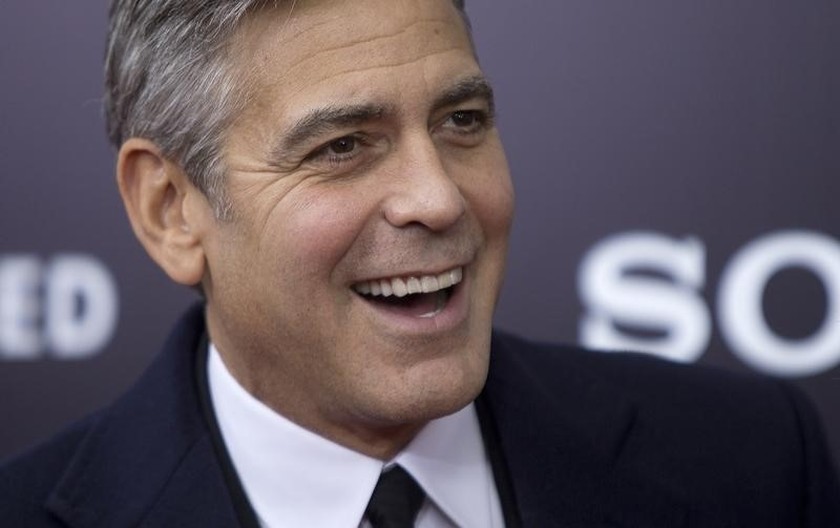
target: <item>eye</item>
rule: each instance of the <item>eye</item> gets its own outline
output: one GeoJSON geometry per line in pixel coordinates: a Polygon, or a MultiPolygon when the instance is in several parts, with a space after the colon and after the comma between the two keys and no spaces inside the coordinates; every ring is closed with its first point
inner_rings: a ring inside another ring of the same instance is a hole
{"type": "Polygon", "coordinates": [[[443,127],[461,135],[471,135],[479,133],[489,128],[491,118],[487,112],[480,110],[459,110],[450,114],[443,127]]]}
{"type": "Polygon", "coordinates": [[[333,140],[323,145],[310,154],[306,159],[311,162],[320,163],[325,162],[332,166],[340,165],[353,159],[362,152],[362,140],[354,135],[346,135],[333,140]]]}
{"type": "Polygon", "coordinates": [[[487,132],[493,127],[493,121],[491,113],[482,109],[466,109],[464,110],[457,110],[447,115],[445,121],[439,126],[438,131],[441,135],[440,137],[444,138],[456,145],[467,147],[475,146],[481,144],[485,137],[487,132]]]}
{"type": "Polygon", "coordinates": [[[474,126],[478,120],[477,111],[457,111],[452,114],[450,118],[455,126],[462,128],[466,128],[474,126]]]}
{"type": "Polygon", "coordinates": [[[357,145],[357,139],[351,136],[345,136],[330,142],[327,146],[327,148],[331,153],[340,155],[349,154],[355,150],[357,145]]]}

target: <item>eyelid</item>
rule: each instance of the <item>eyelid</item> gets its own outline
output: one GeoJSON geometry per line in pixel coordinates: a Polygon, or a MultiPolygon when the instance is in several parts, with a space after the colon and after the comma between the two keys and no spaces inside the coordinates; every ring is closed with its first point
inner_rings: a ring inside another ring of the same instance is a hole
{"type": "Polygon", "coordinates": [[[445,127],[448,122],[452,120],[455,115],[459,113],[472,114],[474,118],[475,122],[472,126],[466,127],[454,126],[449,128],[453,129],[456,133],[465,134],[471,134],[490,129],[494,126],[494,117],[489,108],[473,108],[465,107],[450,111],[436,128],[440,128],[445,127]]]}
{"type": "Polygon", "coordinates": [[[443,115],[447,117],[459,111],[466,112],[468,111],[479,112],[489,117],[493,117],[495,113],[495,105],[492,100],[479,95],[475,95],[458,101],[454,101],[438,108],[434,113],[438,115],[443,115]]]}
{"type": "Polygon", "coordinates": [[[494,118],[496,109],[493,101],[482,97],[473,97],[452,106],[452,111],[449,113],[454,113],[458,111],[473,111],[480,112],[489,118],[494,118]]]}
{"type": "Polygon", "coordinates": [[[305,159],[309,160],[314,159],[323,155],[327,152],[332,144],[344,138],[350,138],[361,145],[366,145],[368,142],[362,133],[350,133],[334,137],[322,143],[321,143],[307,154],[305,159]]]}
{"type": "Polygon", "coordinates": [[[376,149],[377,140],[376,136],[360,132],[355,132],[333,137],[313,150],[304,158],[303,163],[319,171],[323,170],[328,172],[352,170],[361,164],[365,164],[375,156],[374,150],[376,149]],[[351,152],[343,153],[330,152],[330,145],[344,138],[352,138],[356,142],[355,147],[351,152]]]}

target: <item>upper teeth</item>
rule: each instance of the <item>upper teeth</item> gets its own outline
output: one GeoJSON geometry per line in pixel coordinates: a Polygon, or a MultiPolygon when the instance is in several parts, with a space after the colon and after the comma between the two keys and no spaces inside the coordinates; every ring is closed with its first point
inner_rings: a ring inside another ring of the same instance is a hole
{"type": "Polygon", "coordinates": [[[409,294],[422,293],[431,293],[448,288],[461,282],[463,277],[463,269],[459,267],[437,275],[425,275],[417,277],[381,279],[358,283],[352,287],[359,294],[388,297],[392,295],[398,297],[403,297],[409,294]]]}

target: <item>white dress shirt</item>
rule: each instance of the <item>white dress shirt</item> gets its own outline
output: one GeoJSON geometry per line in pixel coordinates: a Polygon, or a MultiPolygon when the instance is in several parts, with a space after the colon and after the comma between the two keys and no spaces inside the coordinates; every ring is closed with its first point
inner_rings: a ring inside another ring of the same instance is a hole
{"type": "Polygon", "coordinates": [[[339,445],[295,424],[257,400],[236,381],[227,369],[215,347],[211,343],[208,358],[209,390],[213,407],[225,445],[247,496],[262,526],[268,528],[309,526],[321,528],[364,528],[369,526],[363,515],[375,485],[383,468],[395,463],[407,470],[423,488],[427,497],[417,517],[416,528],[503,528],[503,517],[490,463],[485,452],[475,409],[472,404],[451,415],[434,420],[425,426],[406,448],[391,461],[385,463],[339,445]]]}

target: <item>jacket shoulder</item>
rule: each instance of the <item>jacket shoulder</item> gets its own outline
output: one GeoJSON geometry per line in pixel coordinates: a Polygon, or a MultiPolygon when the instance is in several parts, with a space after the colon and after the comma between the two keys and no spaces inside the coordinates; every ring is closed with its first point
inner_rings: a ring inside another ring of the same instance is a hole
{"type": "Polygon", "coordinates": [[[575,415],[581,423],[597,420],[590,409],[579,409],[581,401],[601,401],[600,413],[620,404],[632,407],[634,417],[620,449],[617,464],[625,475],[634,475],[635,481],[654,482],[690,503],[712,505],[724,512],[743,510],[747,502],[769,505],[762,521],[767,526],[781,525],[799,515],[803,526],[840,526],[840,493],[835,466],[825,441],[825,436],[812,404],[799,389],[787,382],[752,373],[740,373],[712,367],[674,363],[647,354],[623,352],[595,352],[578,347],[531,342],[502,332],[494,333],[493,360],[509,381],[515,375],[520,391],[529,393],[529,407],[575,415]],[[542,406],[541,399],[555,399],[553,408],[542,406]],[[598,394],[595,400],[586,394],[598,394]]]}
{"type": "Polygon", "coordinates": [[[44,506],[53,490],[58,485],[76,453],[93,426],[99,420],[99,414],[95,414],[74,423],[45,442],[29,449],[0,463],[0,519],[9,526],[30,526],[35,527],[64,526],[47,511],[44,506]]]}
{"type": "Polygon", "coordinates": [[[643,407],[648,406],[679,409],[681,417],[694,410],[704,412],[713,406],[725,413],[744,413],[753,418],[757,408],[797,408],[806,403],[798,390],[788,383],[757,374],[737,372],[709,366],[677,363],[643,353],[622,351],[597,351],[571,345],[534,342],[503,332],[494,333],[494,353],[507,356],[506,360],[515,362],[537,382],[550,391],[559,374],[587,378],[608,385],[624,397],[632,400],[643,407]]]}

